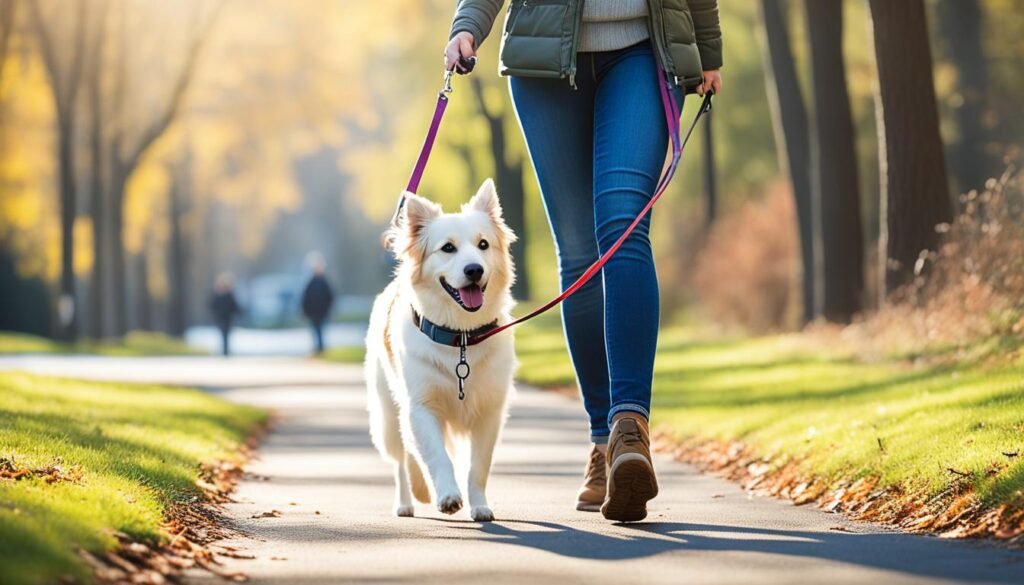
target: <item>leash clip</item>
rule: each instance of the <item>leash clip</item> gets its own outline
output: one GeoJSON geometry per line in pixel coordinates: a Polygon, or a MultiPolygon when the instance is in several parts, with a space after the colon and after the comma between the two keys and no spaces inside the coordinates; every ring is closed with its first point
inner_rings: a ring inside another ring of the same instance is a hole
{"type": "Polygon", "coordinates": [[[465,387],[464,389],[465,380],[469,377],[471,370],[466,358],[466,350],[468,343],[468,332],[462,332],[459,339],[460,357],[459,362],[455,369],[455,373],[458,380],[459,392],[459,401],[464,400],[465,396],[465,387]]]}
{"type": "Polygon", "coordinates": [[[444,98],[448,94],[453,93],[454,89],[452,85],[452,78],[454,74],[454,70],[446,70],[444,76],[444,81],[443,86],[439,95],[444,98]]]}

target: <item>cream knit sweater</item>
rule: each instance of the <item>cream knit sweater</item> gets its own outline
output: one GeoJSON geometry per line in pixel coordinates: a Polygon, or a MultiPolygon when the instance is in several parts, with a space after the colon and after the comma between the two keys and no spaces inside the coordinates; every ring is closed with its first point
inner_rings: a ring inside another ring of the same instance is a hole
{"type": "Polygon", "coordinates": [[[583,0],[583,20],[578,51],[586,52],[611,51],[627,47],[649,38],[649,32],[647,0],[583,0]]]}

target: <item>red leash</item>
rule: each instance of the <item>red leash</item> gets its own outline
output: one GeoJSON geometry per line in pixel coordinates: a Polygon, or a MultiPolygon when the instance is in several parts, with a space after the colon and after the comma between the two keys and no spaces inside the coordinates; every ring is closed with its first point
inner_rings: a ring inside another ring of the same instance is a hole
{"type": "MultiPolygon", "coordinates": [[[[685,138],[681,138],[679,119],[675,112],[680,111],[673,92],[673,84],[659,71],[659,88],[672,148],[672,156],[661,176],[655,193],[615,243],[590,266],[575,282],[556,297],[525,315],[478,336],[467,338],[465,345],[475,345],[503,331],[533,318],[553,308],[575,293],[594,277],[615,254],[664,193],[676,171],[684,150],[699,120],[711,110],[713,93],[709,91],[704,97],[701,106],[687,132],[685,138]]],[[[452,92],[450,80],[452,71],[445,74],[445,86],[439,93],[434,115],[406,191],[414,193],[418,187],[437,134],[448,100],[447,94],[452,92]]],[[[392,221],[397,222],[406,198],[403,193],[398,204],[392,221]]]]}

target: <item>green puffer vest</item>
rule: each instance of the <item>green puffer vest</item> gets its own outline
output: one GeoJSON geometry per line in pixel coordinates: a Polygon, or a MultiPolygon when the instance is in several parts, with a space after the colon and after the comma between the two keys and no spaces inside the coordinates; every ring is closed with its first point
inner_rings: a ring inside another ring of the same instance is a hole
{"type": "MultiPolygon", "coordinates": [[[[510,0],[500,54],[500,73],[504,75],[535,77],[568,78],[571,84],[575,82],[577,52],[584,0],[510,0]]],[[[652,41],[662,68],[671,75],[678,85],[692,87],[701,83],[703,71],[722,67],[722,43],[717,0],[648,0],[652,41]]],[[[482,44],[502,8],[505,0],[459,0],[449,37],[464,31],[472,34],[478,47],[482,44]]]]}

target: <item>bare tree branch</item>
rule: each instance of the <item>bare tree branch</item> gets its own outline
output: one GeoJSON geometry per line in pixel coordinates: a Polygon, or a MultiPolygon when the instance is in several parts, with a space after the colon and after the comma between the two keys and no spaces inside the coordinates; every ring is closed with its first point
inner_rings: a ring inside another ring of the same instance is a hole
{"type": "MultiPolygon", "coordinates": [[[[200,54],[216,22],[223,5],[222,0],[215,5],[205,25],[201,26],[193,38],[189,47],[186,58],[165,109],[142,134],[138,144],[124,160],[125,168],[133,168],[152,144],[163,134],[177,117],[184,102],[184,97],[192,82],[200,54]]],[[[198,8],[193,16],[197,25],[200,18],[198,8]]]]}
{"type": "Polygon", "coordinates": [[[34,30],[39,41],[39,47],[52,83],[59,116],[71,116],[71,110],[80,85],[85,49],[86,26],[85,22],[86,10],[86,0],[77,0],[74,24],[74,48],[68,70],[63,72],[62,64],[57,54],[58,49],[38,1],[29,2],[31,16],[34,30]]]}

